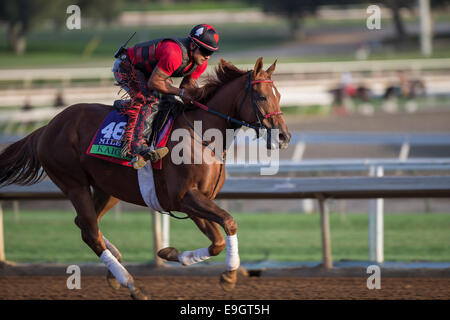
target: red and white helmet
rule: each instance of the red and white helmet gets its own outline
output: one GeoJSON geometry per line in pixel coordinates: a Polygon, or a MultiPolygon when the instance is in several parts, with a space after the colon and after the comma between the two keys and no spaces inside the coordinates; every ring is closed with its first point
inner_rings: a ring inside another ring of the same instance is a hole
{"type": "Polygon", "coordinates": [[[188,37],[196,44],[207,51],[214,52],[219,49],[218,42],[219,44],[219,36],[216,30],[211,26],[207,24],[199,24],[192,29],[188,37]]]}

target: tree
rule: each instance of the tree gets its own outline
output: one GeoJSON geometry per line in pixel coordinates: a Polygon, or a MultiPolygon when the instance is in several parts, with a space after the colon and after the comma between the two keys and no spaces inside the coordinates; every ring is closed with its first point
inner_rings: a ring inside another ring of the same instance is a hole
{"type": "Polygon", "coordinates": [[[395,31],[396,29],[397,40],[401,41],[405,40],[406,36],[406,31],[401,14],[401,9],[406,8],[410,9],[417,4],[417,0],[383,0],[382,2],[385,6],[391,10],[392,16],[394,23],[395,31]]]}
{"type": "Polygon", "coordinates": [[[9,49],[17,54],[23,54],[26,49],[26,37],[29,32],[43,24],[45,22],[51,20],[60,25],[67,17],[66,9],[69,5],[74,4],[79,5],[82,11],[82,16],[92,16],[103,20],[110,21],[116,17],[120,12],[120,7],[123,0],[101,0],[97,1],[77,0],[60,0],[56,1],[40,0],[0,0],[0,21],[5,22],[7,30],[7,41],[9,49]]]}
{"type": "MultiPolygon", "coordinates": [[[[407,33],[401,15],[401,9],[406,8],[413,11],[413,8],[418,6],[418,0],[382,0],[381,3],[382,3],[391,10],[395,28],[396,29],[397,39],[401,41],[406,39],[407,33]]],[[[430,4],[432,8],[439,8],[447,6],[450,2],[449,0],[430,0],[430,4]]]]}
{"type": "Polygon", "coordinates": [[[26,46],[26,35],[33,26],[43,18],[48,10],[51,6],[51,2],[43,0],[2,0],[0,3],[0,20],[5,21],[7,30],[7,41],[11,50],[18,54],[24,53],[26,46]]]}
{"type": "Polygon", "coordinates": [[[305,17],[310,14],[315,14],[318,7],[322,4],[323,0],[275,0],[277,1],[269,0],[247,0],[252,4],[256,3],[260,3],[264,12],[268,12],[278,14],[287,18],[289,22],[292,38],[299,40],[304,37],[304,30],[303,26],[305,17]]]}

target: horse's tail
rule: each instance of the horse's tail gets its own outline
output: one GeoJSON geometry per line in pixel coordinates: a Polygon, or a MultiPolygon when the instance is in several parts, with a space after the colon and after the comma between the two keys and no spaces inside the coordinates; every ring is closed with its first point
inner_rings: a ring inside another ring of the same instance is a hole
{"type": "Polygon", "coordinates": [[[45,173],[43,170],[37,154],[37,147],[39,139],[45,127],[43,127],[36,130],[24,138],[8,146],[4,151],[0,153],[0,186],[4,186],[12,184],[28,185],[36,183],[45,177],[45,173]]]}

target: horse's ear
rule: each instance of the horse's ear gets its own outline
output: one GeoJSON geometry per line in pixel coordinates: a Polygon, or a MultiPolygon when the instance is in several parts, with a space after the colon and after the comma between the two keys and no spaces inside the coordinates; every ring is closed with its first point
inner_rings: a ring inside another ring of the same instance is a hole
{"type": "Polygon", "coordinates": [[[271,77],[271,76],[274,71],[276,67],[277,59],[275,61],[266,71],[269,77],[271,77]]]}
{"type": "Polygon", "coordinates": [[[261,57],[260,56],[256,62],[254,69],[254,77],[256,78],[257,75],[261,72],[263,65],[263,58],[261,57]]]}

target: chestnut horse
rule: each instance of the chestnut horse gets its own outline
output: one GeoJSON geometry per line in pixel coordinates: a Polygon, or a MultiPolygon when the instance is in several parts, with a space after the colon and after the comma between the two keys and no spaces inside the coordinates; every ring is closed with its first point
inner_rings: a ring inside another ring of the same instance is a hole
{"type": "MultiPolygon", "coordinates": [[[[72,203],[76,211],[75,223],[81,230],[82,239],[108,267],[108,282],[113,288],[128,287],[134,299],[148,299],[147,295],[135,286],[133,278],[121,264],[121,253],[101,233],[98,224],[103,215],[120,200],[146,207],[139,188],[137,171],[130,167],[122,166],[87,155],[86,151],[97,128],[113,107],[99,104],[78,104],[70,106],[56,116],[45,126],[40,128],[21,140],[11,145],[0,154],[0,185],[17,184],[31,184],[39,181],[45,173],[62,191],[72,203]]],[[[240,264],[237,242],[237,224],[230,214],[216,205],[213,200],[225,182],[225,166],[219,162],[175,165],[169,155],[162,159],[162,170],[154,170],[156,194],[162,208],[166,211],[185,212],[211,241],[210,247],[180,253],[174,248],[165,248],[159,251],[159,256],[170,261],[177,261],[184,265],[189,265],[217,255],[226,247],[227,270],[221,274],[220,283],[224,290],[231,290],[235,285],[237,277],[236,272],[240,264]],[[221,234],[220,226],[225,230],[226,238],[221,234]]],[[[279,129],[279,148],[286,148],[291,138],[279,107],[280,95],[270,77],[275,70],[276,62],[264,71],[262,58],[258,58],[253,70],[247,71],[240,70],[230,63],[221,60],[216,70],[216,77],[209,79],[205,86],[191,90],[196,99],[218,112],[250,124],[255,124],[253,128],[279,129]]],[[[219,129],[225,138],[226,129],[236,127],[236,123],[196,107],[176,119],[172,129],[183,128],[189,131],[192,139],[212,128],[219,129]],[[192,131],[194,120],[202,122],[202,133],[192,131]]],[[[169,140],[167,146],[171,151],[176,143],[169,140]]]]}

